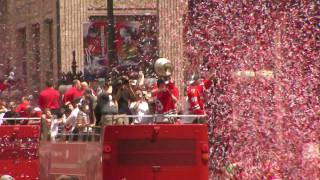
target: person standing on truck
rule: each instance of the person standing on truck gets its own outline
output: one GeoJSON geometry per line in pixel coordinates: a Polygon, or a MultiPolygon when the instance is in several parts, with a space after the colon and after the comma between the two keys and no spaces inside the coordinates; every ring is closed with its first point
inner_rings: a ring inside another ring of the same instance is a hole
{"type": "Polygon", "coordinates": [[[60,92],[53,88],[53,84],[51,81],[47,81],[46,84],[47,88],[41,92],[39,97],[39,101],[38,103],[41,110],[43,111],[48,108],[49,110],[50,108],[51,113],[57,116],[57,117],[61,117],[60,106],[60,92]]]}
{"type": "MultiPolygon", "coordinates": [[[[154,89],[152,93],[153,93],[155,108],[156,114],[173,115],[177,114],[177,104],[179,97],[179,93],[178,89],[175,85],[173,81],[168,81],[167,85],[165,81],[165,80],[160,78],[157,82],[157,86],[156,89],[154,89]]],[[[164,121],[168,121],[168,119],[164,119],[164,121]]]]}
{"type": "Polygon", "coordinates": [[[79,80],[74,80],[73,82],[73,86],[65,92],[63,99],[63,103],[70,102],[72,102],[77,99],[80,99],[83,93],[81,83],[79,80]]]}
{"type": "MultiPolygon", "coordinates": [[[[148,103],[145,98],[145,96],[141,90],[138,90],[136,93],[137,100],[130,103],[130,110],[131,110],[133,115],[137,115],[141,116],[149,114],[149,107],[148,103]]],[[[135,117],[133,123],[136,124],[145,123],[149,123],[149,118],[141,117],[137,117],[136,119],[135,117]]]]}
{"type": "Polygon", "coordinates": [[[118,114],[118,103],[115,98],[114,96],[113,89],[110,82],[107,82],[104,87],[104,91],[99,94],[97,100],[97,104],[95,110],[95,114],[97,121],[96,120],[96,125],[100,125],[104,126],[109,125],[118,124],[117,120],[119,119],[112,117],[113,116],[118,114]]]}
{"type": "MultiPolygon", "coordinates": [[[[130,112],[129,106],[130,102],[136,101],[136,96],[129,82],[129,78],[127,76],[123,76],[122,78],[118,80],[116,88],[114,88],[115,92],[113,92],[116,102],[117,100],[118,108],[118,114],[121,115],[132,115],[131,110],[130,112]]],[[[126,117],[121,117],[117,119],[117,124],[130,124],[133,120],[131,117],[130,119],[126,117]]]]}
{"type": "Polygon", "coordinates": [[[93,90],[89,88],[85,89],[83,97],[81,100],[81,103],[85,105],[85,111],[88,115],[90,122],[90,124],[95,124],[96,120],[94,114],[94,110],[97,104],[97,98],[94,94],[93,96],[93,90]]]}
{"type": "MultiPolygon", "coordinates": [[[[193,73],[189,81],[189,85],[188,85],[186,90],[187,96],[187,100],[189,107],[189,114],[196,115],[206,115],[205,108],[205,98],[204,100],[205,94],[205,89],[209,89],[212,85],[215,80],[215,74],[210,75],[208,79],[201,79],[198,73],[193,73]]],[[[195,123],[205,123],[205,120],[202,118],[197,118],[192,122],[195,123]]]]}
{"type": "MultiPolygon", "coordinates": [[[[15,110],[17,114],[18,114],[20,118],[30,118],[31,116],[31,112],[32,106],[31,108],[30,100],[28,96],[23,96],[21,100],[21,103],[17,106],[16,110],[15,110]]],[[[27,124],[28,122],[28,120],[22,120],[21,119],[20,124],[27,124]]]]}

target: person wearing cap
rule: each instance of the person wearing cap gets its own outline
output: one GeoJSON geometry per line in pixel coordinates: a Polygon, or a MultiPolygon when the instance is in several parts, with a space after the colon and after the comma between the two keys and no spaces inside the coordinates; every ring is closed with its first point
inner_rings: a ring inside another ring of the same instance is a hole
{"type": "MultiPolygon", "coordinates": [[[[42,110],[38,107],[33,107],[31,111],[31,116],[29,117],[33,118],[37,118],[41,119],[42,115],[42,110]]],[[[35,125],[40,125],[41,123],[42,122],[37,119],[31,119],[33,120],[29,120],[28,122],[29,126],[30,124],[35,125]]]]}
{"type": "Polygon", "coordinates": [[[0,178],[0,180],[14,180],[14,178],[12,176],[8,175],[2,175],[0,178]]]}

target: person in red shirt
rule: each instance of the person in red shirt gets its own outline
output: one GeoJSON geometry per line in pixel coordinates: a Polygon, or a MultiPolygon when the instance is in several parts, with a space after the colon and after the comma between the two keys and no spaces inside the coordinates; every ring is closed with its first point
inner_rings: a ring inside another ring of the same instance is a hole
{"type": "Polygon", "coordinates": [[[153,91],[153,95],[155,100],[155,105],[156,113],[161,114],[177,114],[177,104],[179,97],[179,93],[178,89],[174,84],[173,82],[169,82],[167,85],[163,79],[159,79],[157,82],[157,88],[153,91]]]}
{"type": "MultiPolygon", "coordinates": [[[[22,101],[18,106],[15,111],[17,112],[15,113],[18,113],[20,117],[24,117],[29,118],[31,117],[31,107],[29,97],[25,96],[23,98],[22,96],[22,101]]],[[[22,123],[20,124],[26,124],[29,122],[25,120],[24,120],[20,122],[22,123]]]]}
{"type": "MultiPolygon", "coordinates": [[[[190,85],[188,86],[186,91],[188,100],[189,108],[189,112],[190,114],[199,115],[204,115],[206,114],[205,109],[205,98],[204,100],[205,94],[205,89],[209,89],[212,86],[215,75],[214,74],[210,75],[209,79],[202,80],[198,75],[199,74],[193,74],[190,81],[189,82],[190,85]]],[[[198,120],[200,119],[195,119],[198,120]]]]}
{"type": "Polygon", "coordinates": [[[4,80],[3,82],[0,82],[0,93],[6,89],[8,88],[8,80],[4,80]]]}
{"type": "Polygon", "coordinates": [[[30,101],[28,97],[27,96],[23,96],[25,97],[22,97],[21,101],[22,101],[18,106],[16,109],[16,111],[19,115],[21,117],[30,117],[29,109],[31,108],[30,103],[30,101]]]}
{"type": "Polygon", "coordinates": [[[191,113],[192,114],[199,115],[203,115],[205,114],[203,102],[202,98],[198,89],[197,86],[193,85],[191,85],[187,87],[187,94],[189,106],[189,110],[191,113]]]}
{"type": "Polygon", "coordinates": [[[64,105],[67,102],[72,102],[78,98],[80,98],[83,94],[83,93],[80,81],[78,80],[74,80],[73,82],[73,86],[65,92],[63,100],[64,105]]]}
{"type": "Polygon", "coordinates": [[[53,114],[58,115],[60,110],[60,92],[53,88],[53,83],[49,81],[47,81],[46,84],[47,88],[40,93],[39,100],[39,106],[42,111],[43,111],[48,108],[53,114]]]}

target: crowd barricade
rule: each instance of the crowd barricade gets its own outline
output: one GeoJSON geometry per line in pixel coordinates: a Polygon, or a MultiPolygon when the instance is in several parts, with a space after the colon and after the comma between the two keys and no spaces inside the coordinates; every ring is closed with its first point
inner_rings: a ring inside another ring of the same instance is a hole
{"type": "MultiPolygon", "coordinates": [[[[175,118],[175,120],[184,117],[205,118],[205,115],[201,116],[193,115],[146,115],[142,117],[149,117],[153,119],[150,124],[122,125],[109,125],[104,128],[102,157],[103,165],[103,180],[126,179],[134,180],[149,179],[159,179],[174,180],[178,179],[191,180],[208,180],[208,161],[209,157],[208,134],[207,124],[179,124],[161,120],[167,118],[175,118]]],[[[130,116],[116,115],[109,118],[130,117],[141,117],[136,115],[130,116]]]]}
{"type": "Polygon", "coordinates": [[[17,125],[1,125],[0,128],[0,176],[4,175],[8,175],[12,176],[16,180],[22,180],[39,179],[40,165],[39,152],[40,138],[40,134],[41,128],[39,124],[41,118],[2,118],[3,122],[10,121],[17,125]],[[31,122],[32,120],[32,124],[21,125],[21,124],[17,122],[22,122],[20,121],[31,122]]]}

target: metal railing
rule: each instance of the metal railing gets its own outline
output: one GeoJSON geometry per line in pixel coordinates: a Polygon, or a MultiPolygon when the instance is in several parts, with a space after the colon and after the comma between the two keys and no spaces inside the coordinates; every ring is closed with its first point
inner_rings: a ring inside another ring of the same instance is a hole
{"type": "Polygon", "coordinates": [[[39,118],[35,117],[35,118],[20,117],[18,118],[0,118],[1,123],[0,125],[17,125],[18,123],[23,124],[30,124],[30,125],[39,123],[41,122],[41,118],[39,118]]]}
{"type": "MultiPolygon", "coordinates": [[[[72,132],[64,131],[65,124],[61,123],[58,124],[58,130],[53,133],[53,130],[47,127],[43,127],[46,125],[41,120],[41,118],[2,118],[4,125],[8,125],[8,122],[10,122],[9,125],[16,125],[20,124],[25,125],[41,125],[41,140],[48,141],[73,141],[71,142],[79,141],[94,142],[101,141],[103,133],[103,127],[107,125],[101,125],[97,126],[92,124],[82,124],[82,126],[76,126],[72,132]]],[[[151,115],[103,115],[103,117],[111,119],[112,124],[117,124],[113,122],[115,122],[120,118],[141,118],[145,120],[139,123],[132,123],[129,125],[156,124],[172,124],[176,123],[183,124],[204,123],[203,119],[206,119],[207,115],[187,115],[165,114],[153,114],[151,115]]]]}
{"type": "MultiPolygon", "coordinates": [[[[180,120],[184,118],[192,118],[191,120],[185,121],[181,123],[181,120],[179,124],[183,124],[202,123],[200,122],[195,122],[194,119],[198,120],[199,119],[204,119],[208,116],[206,115],[187,115],[165,114],[153,114],[151,115],[103,115],[104,117],[109,118],[113,121],[115,121],[120,118],[148,118],[148,120],[143,123],[137,123],[127,124],[125,125],[130,125],[135,126],[133,125],[150,124],[172,124],[176,123],[180,120]]],[[[54,139],[54,141],[69,141],[75,142],[73,141],[78,141],[95,142],[100,141],[102,140],[103,132],[103,127],[108,125],[102,125],[98,126],[90,124],[83,126],[79,131],[79,129],[72,132],[66,132],[62,130],[59,130],[54,139]]]]}
{"type": "MultiPolygon", "coordinates": [[[[153,120],[148,122],[150,123],[148,124],[164,123],[166,122],[171,123],[175,123],[176,121],[174,120],[182,120],[186,118],[195,118],[193,119],[201,118],[205,118],[208,116],[206,115],[186,115],[168,114],[154,114],[152,115],[104,115],[104,117],[107,117],[112,119],[123,118],[148,118],[153,120]],[[163,121],[167,119],[170,121],[163,121]]],[[[195,123],[193,122],[188,122],[191,123],[195,123]]],[[[140,124],[142,123],[137,123],[140,124]]],[[[142,124],[144,124],[143,122],[142,124]]]]}

